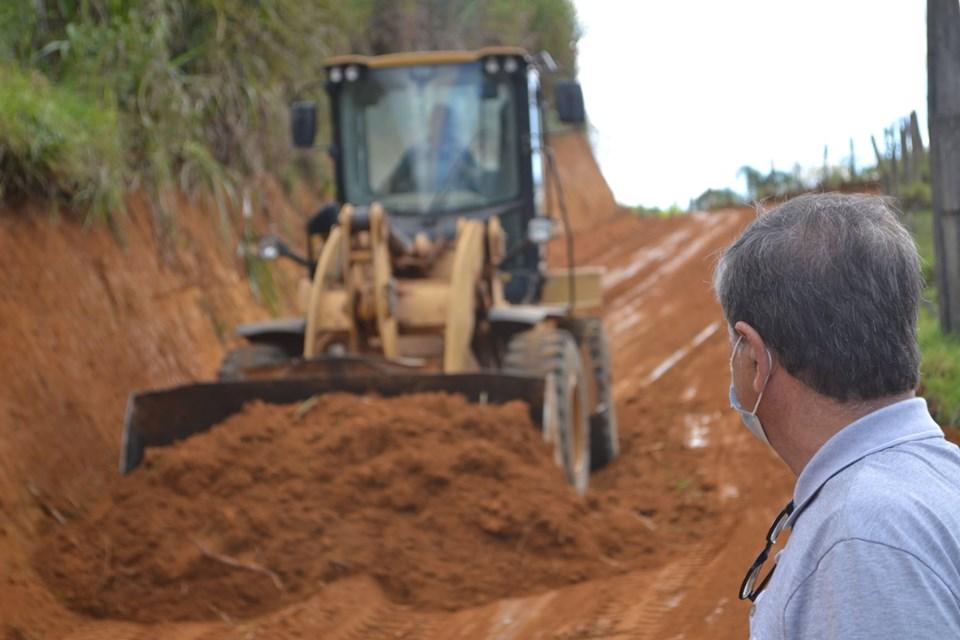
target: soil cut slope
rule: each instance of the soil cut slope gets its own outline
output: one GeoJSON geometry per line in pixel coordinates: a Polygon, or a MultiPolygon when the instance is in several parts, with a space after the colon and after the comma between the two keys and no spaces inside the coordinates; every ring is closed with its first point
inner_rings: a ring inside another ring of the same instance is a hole
{"type": "MultiPolygon", "coordinates": [[[[586,134],[572,130],[550,136],[549,145],[556,163],[556,170],[563,192],[571,226],[575,232],[591,228],[613,216],[619,209],[612,192],[602,173],[592,152],[586,134]]],[[[549,189],[548,200],[551,204],[551,210],[559,219],[561,212],[553,176],[548,170],[547,181],[549,189]]]]}

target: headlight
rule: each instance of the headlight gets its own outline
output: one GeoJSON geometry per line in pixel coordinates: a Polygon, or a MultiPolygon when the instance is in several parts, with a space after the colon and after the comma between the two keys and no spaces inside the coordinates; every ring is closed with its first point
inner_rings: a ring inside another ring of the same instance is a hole
{"type": "Polygon", "coordinates": [[[495,74],[499,72],[500,68],[499,64],[496,58],[491,57],[486,60],[484,64],[484,68],[486,72],[491,75],[495,74]]]}
{"type": "Polygon", "coordinates": [[[543,217],[535,217],[528,222],[527,235],[529,241],[536,244],[543,244],[549,241],[553,234],[553,220],[543,217]]]}
{"type": "Polygon", "coordinates": [[[334,83],[338,83],[342,81],[343,77],[343,70],[339,67],[334,67],[329,70],[329,80],[334,83]]]}
{"type": "Polygon", "coordinates": [[[505,72],[511,74],[517,71],[519,65],[516,58],[512,57],[509,57],[505,59],[503,67],[505,72]]]}
{"type": "Polygon", "coordinates": [[[356,81],[359,77],[360,73],[359,68],[355,65],[351,65],[346,67],[344,72],[345,78],[348,82],[352,82],[356,81]]]}

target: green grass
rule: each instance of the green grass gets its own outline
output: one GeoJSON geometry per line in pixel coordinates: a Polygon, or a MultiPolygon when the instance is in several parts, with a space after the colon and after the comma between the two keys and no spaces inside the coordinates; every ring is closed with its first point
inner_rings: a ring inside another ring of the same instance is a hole
{"type": "Polygon", "coordinates": [[[940,330],[939,323],[935,313],[925,307],[921,312],[918,327],[918,337],[922,355],[921,370],[921,391],[928,400],[934,415],[945,425],[960,425],[960,337],[943,334],[940,330]]]}
{"type": "Polygon", "coordinates": [[[19,196],[41,194],[55,202],[86,211],[93,219],[104,219],[121,208],[124,188],[124,161],[117,112],[108,105],[89,99],[65,86],[53,86],[41,74],[28,72],[14,66],[0,64],[0,177],[0,198],[15,198],[19,196]]]}
{"type": "Polygon", "coordinates": [[[935,299],[935,273],[934,268],[935,260],[933,244],[933,216],[930,210],[922,210],[917,212],[905,214],[908,225],[917,245],[918,251],[923,263],[923,274],[930,300],[935,299]]]}
{"type": "Polygon", "coordinates": [[[924,293],[925,301],[921,308],[918,326],[918,338],[921,351],[921,392],[927,399],[934,416],[944,425],[960,425],[960,336],[946,335],[940,329],[936,305],[936,298],[933,240],[933,216],[929,210],[908,214],[908,222],[915,239],[923,264],[924,277],[927,285],[924,293]]]}

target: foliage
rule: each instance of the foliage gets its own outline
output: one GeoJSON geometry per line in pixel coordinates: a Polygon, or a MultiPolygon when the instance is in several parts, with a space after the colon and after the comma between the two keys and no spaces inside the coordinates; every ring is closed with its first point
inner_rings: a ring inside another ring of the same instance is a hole
{"type": "Polygon", "coordinates": [[[926,287],[924,294],[925,299],[918,322],[918,338],[922,355],[921,370],[921,384],[922,392],[929,402],[934,415],[945,424],[960,426],[960,337],[943,334],[939,326],[936,303],[937,295],[934,283],[933,215],[930,210],[909,214],[909,225],[922,260],[926,287]]]}
{"type": "MultiPolygon", "coordinates": [[[[172,217],[163,192],[175,186],[187,191],[201,188],[213,192],[223,211],[244,177],[263,172],[321,174],[311,159],[320,154],[296,154],[287,141],[287,108],[291,101],[302,96],[324,101],[319,83],[324,58],[342,52],[378,53],[417,48],[468,48],[498,42],[524,45],[534,51],[547,47],[572,74],[575,67],[578,27],[570,0],[422,0],[261,0],[4,0],[0,9],[0,105],[31,101],[31,113],[45,115],[26,119],[61,141],[39,160],[19,141],[1,139],[0,183],[14,185],[9,191],[41,195],[64,194],[68,203],[90,211],[114,209],[118,193],[140,186],[147,188],[159,213],[172,217]],[[31,78],[29,96],[21,99],[25,78],[31,78]]],[[[5,123],[4,132],[27,125],[5,123]]]]}
{"type": "Polygon", "coordinates": [[[738,170],[737,176],[743,176],[746,182],[748,200],[754,201],[798,192],[808,188],[802,177],[799,167],[795,167],[794,171],[789,173],[771,168],[767,175],[754,168],[746,165],[738,170]]]}
{"type": "Polygon", "coordinates": [[[635,207],[630,210],[633,214],[643,217],[670,217],[687,213],[676,204],[674,204],[669,207],[664,209],[653,207],[649,207],[639,206],[635,207]]]}
{"type": "Polygon", "coordinates": [[[924,282],[927,289],[927,298],[936,299],[933,238],[933,216],[930,210],[907,213],[908,225],[916,243],[921,258],[924,282]]]}
{"type": "Polygon", "coordinates": [[[724,189],[708,189],[690,202],[689,210],[706,210],[733,207],[744,204],[743,198],[737,193],[731,189],[728,188],[724,189]]]}
{"type": "Polygon", "coordinates": [[[924,148],[915,111],[909,116],[884,129],[882,150],[874,137],[872,141],[878,164],[873,170],[878,180],[882,182],[886,192],[898,198],[902,207],[910,212],[928,209],[932,206],[930,161],[928,150],[924,148]]]}
{"type": "Polygon", "coordinates": [[[17,197],[30,194],[42,194],[56,202],[87,210],[98,218],[120,208],[124,166],[116,110],[83,96],[66,87],[52,86],[41,74],[31,74],[12,66],[0,64],[0,75],[3,79],[0,94],[0,191],[0,197],[17,197]]]}
{"type": "Polygon", "coordinates": [[[922,355],[921,372],[921,384],[922,392],[930,404],[933,414],[944,424],[953,426],[960,425],[960,337],[942,334],[935,312],[924,308],[920,316],[918,330],[918,337],[922,355]]]}
{"type": "Polygon", "coordinates": [[[576,48],[580,33],[573,3],[567,0],[385,0],[368,0],[356,4],[361,5],[369,26],[363,43],[355,43],[375,54],[404,50],[467,49],[493,45],[514,45],[524,47],[533,54],[545,50],[551,53],[564,73],[574,75],[576,71],[576,48]]]}
{"type": "Polygon", "coordinates": [[[932,189],[929,181],[918,180],[907,184],[901,187],[898,196],[899,203],[905,210],[914,211],[928,209],[932,208],[932,189]]]}

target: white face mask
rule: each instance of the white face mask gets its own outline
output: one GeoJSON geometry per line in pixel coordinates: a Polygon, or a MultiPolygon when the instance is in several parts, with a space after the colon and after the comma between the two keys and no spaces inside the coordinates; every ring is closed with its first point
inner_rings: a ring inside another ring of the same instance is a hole
{"type": "Polygon", "coordinates": [[[768,373],[752,411],[748,411],[742,406],[737,397],[733,378],[734,374],[733,367],[733,359],[744,336],[740,335],[732,351],[730,361],[731,381],[729,395],[731,407],[739,413],[743,423],[752,434],[765,444],[771,446],[759,419],[756,415],[772,369],[772,357],[769,350],[765,350],[768,357],[769,364],[768,373]]]}

